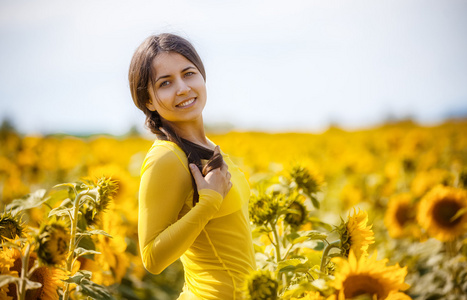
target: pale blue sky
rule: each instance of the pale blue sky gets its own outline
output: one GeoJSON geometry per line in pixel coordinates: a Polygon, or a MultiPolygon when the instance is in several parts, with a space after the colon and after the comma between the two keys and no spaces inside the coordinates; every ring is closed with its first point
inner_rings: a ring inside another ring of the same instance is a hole
{"type": "Polygon", "coordinates": [[[318,131],[326,128],[330,122],[353,128],[377,124],[389,116],[397,117],[412,116],[423,123],[438,122],[448,113],[467,113],[467,0],[364,0],[314,1],[284,0],[260,1],[180,0],[176,1],[56,0],[0,0],[0,118],[8,115],[22,132],[108,133],[121,134],[134,124],[143,132],[144,115],[133,105],[128,87],[127,78],[128,65],[134,50],[147,35],[163,32],[177,33],[189,39],[199,51],[207,69],[208,103],[205,112],[205,123],[231,122],[238,128],[277,131],[305,130],[318,131]]]}

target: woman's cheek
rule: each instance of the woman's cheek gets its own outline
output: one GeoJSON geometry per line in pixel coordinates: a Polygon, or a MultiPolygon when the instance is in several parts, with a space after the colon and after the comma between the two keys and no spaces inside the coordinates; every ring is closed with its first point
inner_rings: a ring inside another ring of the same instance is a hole
{"type": "Polygon", "coordinates": [[[171,101],[170,93],[166,90],[162,90],[158,92],[158,96],[160,104],[164,107],[170,107],[171,101]]]}

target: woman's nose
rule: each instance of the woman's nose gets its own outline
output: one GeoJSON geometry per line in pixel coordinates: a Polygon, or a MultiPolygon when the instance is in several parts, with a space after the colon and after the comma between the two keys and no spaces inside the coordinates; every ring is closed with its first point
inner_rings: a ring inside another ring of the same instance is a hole
{"type": "Polygon", "coordinates": [[[181,79],[178,87],[177,94],[178,95],[183,95],[189,92],[191,88],[186,84],[187,83],[182,80],[181,79]]]}

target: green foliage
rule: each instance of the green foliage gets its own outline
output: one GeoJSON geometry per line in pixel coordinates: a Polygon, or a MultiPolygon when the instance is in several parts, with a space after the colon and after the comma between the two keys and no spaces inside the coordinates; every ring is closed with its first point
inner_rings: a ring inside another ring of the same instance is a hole
{"type": "MultiPolygon", "coordinates": [[[[327,262],[328,254],[322,258],[325,247],[330,244],[327,240],[332,229],[332,226],[314,217],[311,207],[318,210],[320,206],[316,196],[320,189],[320,182],[305,167],[295,166],[289,173],[289,177],[280,177],[278,182],[271,181],[261,182],[253,189],[249,207],[250,219],[255,226],[252,231],[255,250],[266,257],[258,267],[263,270],[274,270],[274,277],[277,283],[277,297],[284,299],[300,296],[304,291],[317,290],[312,283],[321,276],[326,276],[326,263],[319,269],[323,258],[327,262]],[[304,230],[304,226],[312,227],[310,230],[304,230]]],[[[251,299],[262,299],[254,295],[250,295],[251,299]]]]}
{"type": "MultiPolygon", "coordinates": [[[[21,256],[23,269],[20,277],[9,275],[0,275],[0,286],[14,282],[17,286],[18,296],[20,300],[24,299],[27,290],[41,288],[41,283],[31,281],[28,277],[32,272],[28,270],[28,263],[31,249],[35,250],[42,264],[63,267],[70,275],[76,262],[79,257],[99,255],[101,253],[96,251],[91,236],[96,235],[101,235],[112,238],[109,234],[102,230],[89,226],[91,222],[85,219],[86,215],[83,211],[91,212],[92,216],[91,221],[95,221],[97,215],[104,211],[115,194],[118,187],[117,183],[109,178],[101,177],[96,182],[84,181],[72,183],[65,183],[57,185],[53,188],[64,188],[65,191],[52,193],[46,197],[46,190],[40,190],[13,201],[4,208],[9,210],[8,216],[14,216],[20,212],[43,205],[53,205],[58,202],[59,206],[49,211],[47,223],[43,224],[39,231],[29,227],[31,234],[24,238],[19,238],[12,242],[3,242],[2,247],[12,247],[24,252],[21,256]]],[[[69,299],[71,291],[69,283],[77,284],[74,292],[96,299],[114,299],[106,288],[91,281],[92,273],[84,270],[80,270],[64,280],[65,286],[63,293],[63,300],[69,299]]],[[[4,230],[13,230],[10,226],[4,230]]]]}

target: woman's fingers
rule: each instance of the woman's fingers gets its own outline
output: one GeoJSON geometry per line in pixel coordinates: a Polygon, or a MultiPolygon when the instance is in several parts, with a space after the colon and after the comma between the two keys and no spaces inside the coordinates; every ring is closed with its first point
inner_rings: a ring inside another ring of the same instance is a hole
{"type": "MultiPolygon", "coordinates": [[[[225,197],[233,185],[231,181],[230,181],[232,176],[230,172],[228,172],[228,166],[224,161],[221,167],[212,170],[207,173],[204,177],[199,170],[194,164],[190,164],[190,168],[196,183],[198,190],[205,188],[214,190],[218,192],[225,197]]],[[[214,155],[220,155],[220,147],[216,146],[214,150],[214,155]]]]}
{"type": "Polygon", "coordinates": [[[220,168],[221,171],[226,172],[227,172],[228,168],[228,166],[224,161],[222,165],[220,168]]]}
{"type": "Polygon", "coordinates": [[[205,179],[198,168],[195,164],[189,164],[190,169],[193,176],[195,180],[196,184],[198,188],[199,189],[203,188],[206,182],[205,179]]]}

